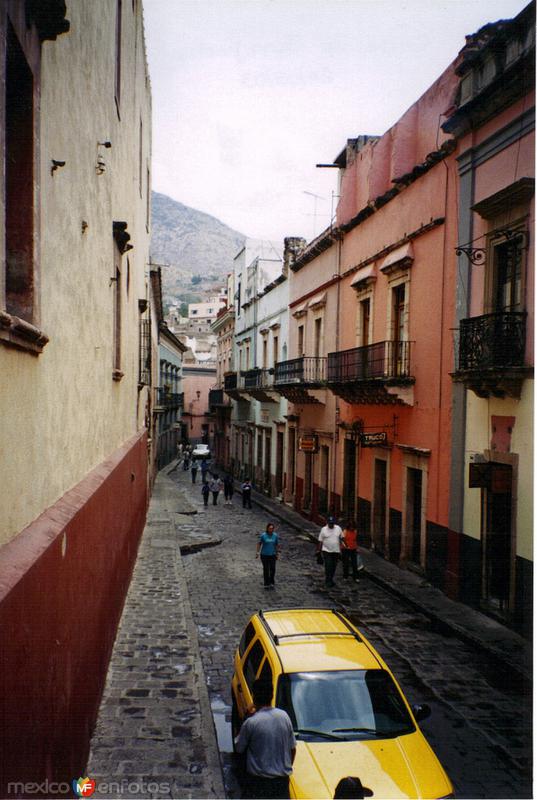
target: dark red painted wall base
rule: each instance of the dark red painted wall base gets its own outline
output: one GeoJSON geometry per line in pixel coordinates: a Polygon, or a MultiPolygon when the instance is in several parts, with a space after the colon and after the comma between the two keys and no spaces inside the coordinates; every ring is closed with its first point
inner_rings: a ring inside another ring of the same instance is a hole
{"type": "Polygon", "coordinates": [[[91,733],[95,723],[108,664],[145,521],[147,505],[147,442],[145,433],[135,436],[0,550],[0,797],[17,797],[9,782],[68,782],[81,776],[87,761],[91,733]]]}

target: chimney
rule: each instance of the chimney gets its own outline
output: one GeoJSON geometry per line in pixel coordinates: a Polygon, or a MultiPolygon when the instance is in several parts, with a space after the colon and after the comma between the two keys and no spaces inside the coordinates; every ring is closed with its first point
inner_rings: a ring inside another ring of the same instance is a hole
{"type": "Polygon", "coordinates": [[[299,237],[284,237],[284,243],[283,266],[282,272],[286,277],[288,273],[290,267],[291,269],[296,260],[306,247],[306,239],[299,237]]]}

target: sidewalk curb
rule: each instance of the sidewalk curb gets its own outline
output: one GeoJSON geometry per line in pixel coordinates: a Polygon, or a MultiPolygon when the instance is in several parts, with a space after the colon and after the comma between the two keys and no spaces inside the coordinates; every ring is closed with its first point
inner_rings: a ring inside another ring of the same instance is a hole
{"type": "Polygon", "coordinates": [[[194,666],[198,688],[198,698],[200,703],[202,724],[201,733],[205,748],[208,771],[212,777],[214,794],[214,798],[225,798],[226,794],[224,784],[223,771],[217,741],[216,731],[200,652],[197,627],[194,622],[187,583],[182,562],[182,551],[177,547],[176,554],[176,566],[180,583],[184,587],[183,598],[183,605],[186,625],[194,659],[194,666]]]}

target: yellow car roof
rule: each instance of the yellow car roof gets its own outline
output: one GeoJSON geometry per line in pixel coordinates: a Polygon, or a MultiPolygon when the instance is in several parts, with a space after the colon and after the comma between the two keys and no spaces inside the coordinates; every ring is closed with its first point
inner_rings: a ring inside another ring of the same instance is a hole
{"type": "Polygon", "coordinates": [[[352,669],[377,669],[382,667],[369,643],[336,612],[325,609],[290,609],[264,612],[260,615],[270,630],[273,641],[285,672],[322,671],[352,669]]]}

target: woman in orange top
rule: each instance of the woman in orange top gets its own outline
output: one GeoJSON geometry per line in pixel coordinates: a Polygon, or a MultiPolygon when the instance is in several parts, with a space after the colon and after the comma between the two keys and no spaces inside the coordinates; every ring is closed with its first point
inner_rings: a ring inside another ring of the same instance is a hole
{"type": "Polygon", "coordinates": [[[343,572],[343,578],[349,578],[349,567],[352,567],[352,578],[356,583],[358,580],[358,564],[357,527],[354,520],[349,520],[345,526],[343,533],[341,548],[343,572]]]}

